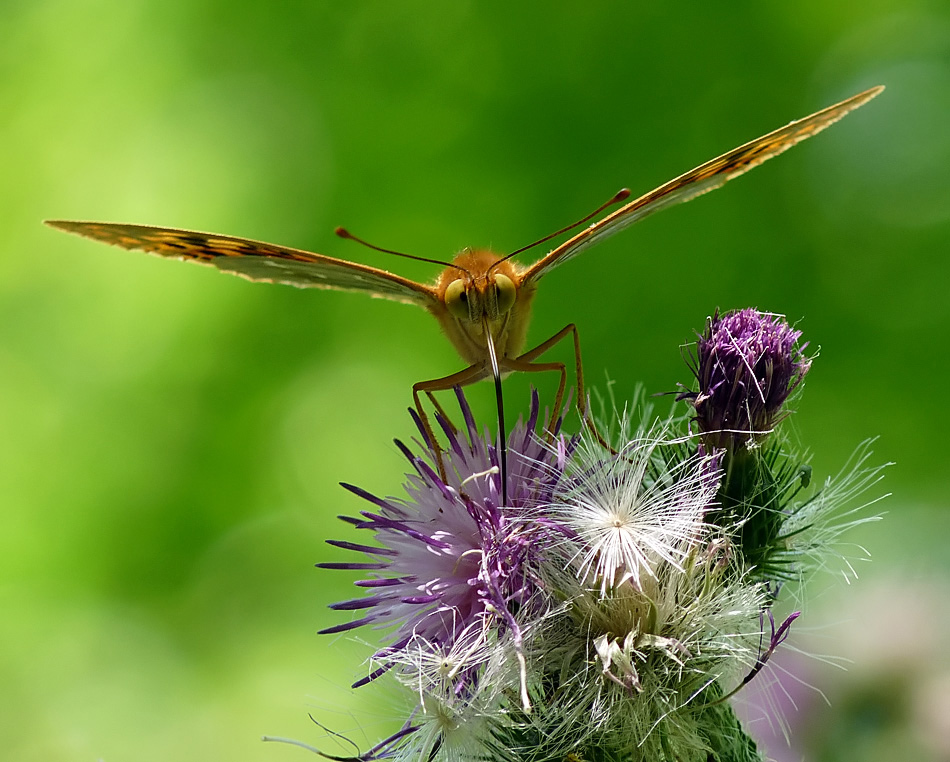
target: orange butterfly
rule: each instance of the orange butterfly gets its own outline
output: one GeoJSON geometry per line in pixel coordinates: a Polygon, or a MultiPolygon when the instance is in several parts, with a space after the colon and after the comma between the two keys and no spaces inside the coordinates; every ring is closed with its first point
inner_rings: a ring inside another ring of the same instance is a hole
{"type": "MultiPolygon", "coordinates": [[[[582,230],[526,268],[510,260],[524,248],[503,257],[486,250],[464,250],[449,263],[413,257],[446,266],[434,285],[426,285],[374,267],[281,246],[236,237],[141,225],[51,220],[48,225],[132,250],[141,250],[169,258],[196,261],[251,280],[322,289],[360,292],[379,298],[417,305],[432,314],[468,366],[453,374],[413,385],[413,401],[436,453],[435,438],[419,397],[423,392],[437,405],[432,394],[493,376],[500,391],[500,375],[513,371],[557,371],[561,376],[553,410],[560,411],[566,384],[566,366],[559,362],[536,362],[538,357],[570,334],[574,341],[579,413],[586,419],[586,400],[583,388],[578,332],[572,323],[532,349],[524,351],[531,304],[541,277],[602,239],[659,210],[713,190],[829,126],[880,93],[884,87],[875,87],[778,129],[711,160],[628,203],[582,230]]],[[[541,240],[538,244],[582,224],[610,206],[628,199],[629,191],[623,190],[606,204],[581,221],[541,240]]],[[[353,238],[345,230],[337,229],[340,236],[353,238]]]]}

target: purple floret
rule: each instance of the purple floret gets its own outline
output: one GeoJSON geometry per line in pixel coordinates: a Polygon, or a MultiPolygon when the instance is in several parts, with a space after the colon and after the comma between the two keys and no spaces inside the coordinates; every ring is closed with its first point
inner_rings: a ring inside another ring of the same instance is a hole
{"type": "Polygon", "coordinates": [[[768,434],[777,423],[786,400],[802,381],[810,368],[812,359],[803,354],[807,344],[798,345],[801,332],[792,328],[783,317],[749,308],[722,315],[716,314],[708,319],[704,333],[699,337],[694,354],[689,360],[690,367],[699,382],[699,391],[682,393],[677,399],[691,399],[695,412],[695,419],[708,446],[733,449],[768,434]]]}

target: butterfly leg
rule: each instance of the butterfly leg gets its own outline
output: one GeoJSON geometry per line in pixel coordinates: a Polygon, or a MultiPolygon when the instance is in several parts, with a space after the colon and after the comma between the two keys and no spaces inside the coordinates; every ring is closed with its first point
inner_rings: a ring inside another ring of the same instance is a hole
{"type": "Polygon", "coordinates": [[[559,371],[560,377],[556,401],[552,414],[555,418],[559,415],[566,383],[566,366],[561,362],[537,363],[533,361],[571,334],[573,341],[578,411],[584,424],[594,435],[600,444],[611,452],[616,454],[598,430],[589,414],[584,386],[579,334],[575,324],[571,323],[540,344],[517,357],[505,361],[506,369],[528,372],[559,371]]]}
{"type": "Polygon", "coordinates": [[[447,478],[441,448],[438,443],[432,425],[423,405],[420,395],[425,394],[432,401],[438,413],[447,421],[449,420],[443,409],[435,401],[433,392],[449,390],[457,386],[463,387],[471,384],[485,377],[485,370],[484,363],[477,363],[451,375],[414,384],[412,390],[414,405],[421,422],[427,442],[435,455],[439,474],[444,482],[447,478]]]}
{"type": "Polygon", "coordinates": [[[566,383],[566,366],[561,362],[541,363],[533,362],[539,357],[561,341],[569,334],[572,335],[575,359],[575,370],[578,396],[577,405],[582,418],[586,420],[586,396],[584,390],[582,366],[579,335],[575,324],[571,323],[543,342],[512,360],[506,361],[506,365],[512,369],[528,372],[541,372],[551,370],[559,371],[560,377],[556,402],[552,415],[559,415],[566,383]]]}
{"type": "Polygon", "coordinates": [[[566,387],[567,373],[564,363],[554,361],[554,362],[541,363],[522,360],[522,357],[504,360],[502,366],[505,371],[516,371],[528,373],[535,373],[553,371],[559,373],[559,381],[552,415],[552,419],[548,428],[549,432],[561,410],[566,387]]]}
{"type": "Polygon", "coordinates": [[[453,433],[457,432],[457,429],[452,422],[451,419],[432,391],[426,391],[426,395],[428,398],[430,403],[436,411],[442,418],[453,433]]]}

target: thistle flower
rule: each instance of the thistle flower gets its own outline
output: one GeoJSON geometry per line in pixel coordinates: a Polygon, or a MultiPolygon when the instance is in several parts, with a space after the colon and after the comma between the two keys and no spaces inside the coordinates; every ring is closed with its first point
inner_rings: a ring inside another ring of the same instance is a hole
{"type": "Polygon", "coordinates": [[[691,399],[696,420],[708,448],[732,450],[750,445],[772,431],[789,396],[801,383],[811,366],[812,359],[803,355],[807,345],[797,345],[802,332],[792,329],[781,315],[761,312],[750,308],[719,316],[718,312],[708,319],[704,333],[699,338],[690,365],[699,385],[699,391],[682,393],[677,399],[691,399]]]}
{"type": "MultiPolygon", "coordinates": [[[[421,639],[440,648],[451,648],[461,635],[477,626],[488,632],[494,627],[518,644],[521,629],[510,612],[535,606],[538,585],[531,575],[529,562],[555,539],[549,527],[526,524],[524,508],[546,502],[563,469],[570,445],[559,438],[556,448],[547,446],[534,433],[539,413],[539,399],[534,393],[527,422],[519,422],[510,435],[508,445],[508,506],[501,506],[501,488],[496,449],[489,436],[480,434],[464,395],[457,393],[466,429],[459,433],[440,416],[439,422],[451,446],[442,458],[448,475],[445,481],[427,462],[396,441],[414,469],[407,485],[408,500],[382,499],[349,484],[342,485],[377,508],[361,512],[362,518],[340,517],[360,529],[372,532],[380,545],[364,545],[341,541],[328,541],[331,545],[364,553],[371,561],[317,564],[323,568],[377,571],[377,575],[354,584],[372,591],[371,595],[332,605],[335,610],[369,612],[363,617],[322,630],[322,634],[339,633],[365,625],[392,628],[388,644],[373,655],[378,667],[354,686],[370,682],[398,662],[399,655],[421,639]]],[[[425,429],[414,415],[421,436],[425,439],[425,429]]],[[[427,454],[430,462],[436,462],[430,444],[427,454]]]]}
{"type": "Polygon", "coordinates": [[[757,568],[759,576],[775,579],[784,573],[777,560],[788,561],[781,532],[789,503],[810,478],[810,468],[801,461],[790,461],[782,449],[782,442],[769,436],[786,413],[783,408],[790,394],[799,387],[813,361],[803,354],[807,344],[798,345],[802,332],[792,329],[781,315],[746,309],[720,316],[718,312],[708,319],[704,333],[699,337],[694,356],[687,361],[698,382],[698,391],[681,393],[677,399],[690,399],[705,451],[721,453],[724,476],[718,497],[721,509],[709,519],[723,527],[732,527],[740,550],[749,565],[757,568]]]}
{"type": "Polygon", "coordinates": [[[330,543],[371,557],[371,562],[322,564],[335,569],[373,569],[378,576],[356,583],[374,591],[371,596],[333,605],[338,610],[369,610],[367,615],[323,632],[336,633],[371,624],[389,629],[385,644],[372,658],[370,672],[356,686],[390,672],[415,693],[417,709],[403,728],[361,759],[496,759],[500,760],[653,759],[671,745],[681,759],[705,760],[707,753],[749,746],[723,698],[726,683],[736,684],[760,658],[761,616],[768,599],[766,587],[745,575],[723,529],[707,522],[719,484],[718,457],[696,453],[692,438],[671,436],[668,424],[638,429],[613,453],[593,435],[571,439],[535,435],[539,404],[535,394],[526,423],[517,425],[509,440],[509,506],[499,506],[500,485],[493,439],[479,432],[463,396],[458,395],[465,427],[459,432],[440,421],[451,447],[444,457],[448,477],[444,482],[427,462],[401,446],[413,468],[405,500],[381,499],[347,486],[376,506],[348,522],[375,534],[378,544],[330,543]]]}
{"type": "Polygon", "coordinates": [[[768,601],[768,589],[744,573],[727,534],[704,518],[713,509],[721,475],[717,457],[697,453],[691,439],[669,435],[670,423],[637,432],[612,454],[591,437],[585,437],[573,455],[551,505],[543,512],[565,527],[565,540],[549,551],[539,575],[561,603],[526,638],[526,657],[542,675],[541,684],[559,686],[548,697],[546,712],[523,718],[499,734],[511,747],[531,746],[535,753],[517,759],[644,759],[673,758],[702,760],[731,748],[723,759],[756,759],[735,754],[749,742],[721,700],[727,683],[736,683],[753,668],[760,654],[761,614],[768,601]]]}
{"type": "Polygon", "coordinates": [[[688,395],[701,432],[691,434],[685,417],[656,422],[620,417],[618,444],[608,448],[598,433],[563,436],[558,422],[538,435],[539,399],[534,392],[526,421],[519,421],[508,439],[507,502],[502,506],[499,453],[488,431],[480,431],[462,393],[457,393],[464,426],[457,430],[441,413],[437,420],[447,443],[444,479],[433,467],[437,454],[417,418],[423,456],[397,442],[412,468],[403,499],[377,497],[349,484],[344,487],[374,506],[343,520],[373,535],[375,543],[329,542],[365,556],[360,561],[319,564],[325,568],[373,572],[356,584],[370,594],[331,607],[363,614],[322,632],[333,635],[370,625],[385,632],[360,687],[388,672],[411,691],[416,707],[399,731],[354,760],[485,760],[492,762],[651,760],[761,762],[761,756],[737,719],[727,699],[759,674],[788,635],[798,611],[777,623],[773,609],[785,568],[801,573],[843,529],[861,521],[850,512],[837,528],[827,516],[879,479],[880,469],[866,466],[867,449],[834,480],[811,492],[800,459],[784,450],[781,437],[763,437],[782,415],[782,405],[810,367],[797,345],[799,335],[776,317],[749,310],[710,320],[694,364],[701,390],[688,395]]]}
{"type": "Polygon", "coordinates": [[[552,517],[568,528],[577,539],[579,548],[578,570],[579,578],[600,587],[602,595],[626,582],[641,592],[646,579],[656,577],[655,567],[662,562],[677,567],[688,556],[703,533],[706,512],[712,507],[719,485],[718,457],[699,454],[671,463],[663,455],[673,444],[660,431],[648,433],[624,444],[615,457],[607,458],[598,443],[589,441],[574,460],[574,478],[564,483],[549,511],[552,517]]]}

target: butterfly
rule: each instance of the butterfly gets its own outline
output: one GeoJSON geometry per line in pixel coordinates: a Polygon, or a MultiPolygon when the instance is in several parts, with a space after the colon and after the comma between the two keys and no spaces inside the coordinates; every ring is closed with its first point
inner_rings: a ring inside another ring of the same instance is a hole
{"type": "MultiPolygon", "coordinates": [[[[198,262],[255,281],[287,284],[299,287],[360,292],[375,297],[415,305],[432,314],[467,366],[447,376],[413,384],[413,401],[433,451],[438,453],[432,428],[419,397],[425,393],[441,413],[433,393],[494,377],[499,407],[503,491],[506,484],[500,378],[511,371],[533,372],[552,371],[561,374],[553,410],[560,411],[568,375],[563,362],[538,362],[538,358],[569,335],[573,342],[579,413],[587,420],[578,331],[572,322],[534,348],[524,351],[531,308],[541,278],[599,241],[664,208],[687,201],[716,188],[821,131],[879,94],[884,88],[879,85],[787,125],[721,155],[629,202],[626,188],[578,222],[541,239],[534,246],[576,228],[612,206],[624,204],[580,231],[528,266],[520,266],[511,259],[531,246],[500,256],[487,250],[465,249],[450,262],[406,255],[372,246],[381,251],[442,265],[444,269],[434,284],[424,284],[375,267],[277,245],[238,237],[143,225],[59,220],[46,221],[53,227],[132,250],[140,250],[168,258],[198,262]]],[[[340,227],[336,234],[360,241],[340,227]]],[[[445,476],[440,457],[440,475],[445,476]]]]}

